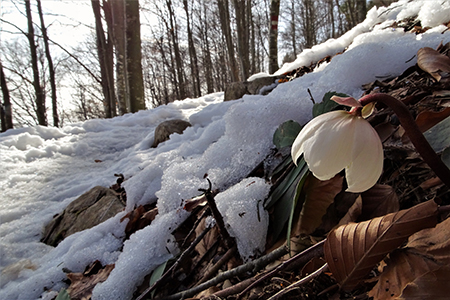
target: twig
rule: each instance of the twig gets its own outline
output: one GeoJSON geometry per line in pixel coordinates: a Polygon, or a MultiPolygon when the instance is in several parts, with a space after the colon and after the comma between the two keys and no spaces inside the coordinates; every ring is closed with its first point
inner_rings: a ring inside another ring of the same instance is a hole
{"type": "Polygon", "coordinates": [[[284,246],[279,248],[264,256],[228,271],[222,273],[210,280],[192,288],[169,296],[162,299],[165,300],[172,300],[185,298],[194,296],[196,294],[208,288],[224,281],[233,277],[243,274],[247,272],[256,272],[264,267],[271,262],[276,260],[288,253],[288,249],[284,246]]]}
{"type": "Polygon", "coordinates": [[[208,190],[204,190],[207,201],[217,225],[219,230],[219,232],[223,238],[225,244],[228,249],[231,249],[235,243],[231,236],[229,234],[225,227],[225,226],[222,215],[219,211],[215,202],[214,196],[211,190],[212,186],[211,182],[207,177],[206,179],[208,180],[209,186],[208,190]]]}
{"type": "Polygon", "coordinates": [[[175,263],[151,286],[144,291],[136,300],[140,300],[147,296],[150,292],[151,292],[163,281],[167,279],[167,277],[171,276],[172,273],[176,268],[181,261],[193,251],[195,247],[203,238],[209,231],[212,227],[206,227],[202,232],[181,255],[175,263]]]}
{"type": "Polygon", "coordinates": [[[315,278],[328,269],[328,265],[326,262],[323,266],[314,272],[307,276],[294,283],[283,289],[268,299],[269,300],[276,300],[278,299],[287,293],[293,290],[310,281],[315,278]]]}
{"type": "Polygon", "coordinates": [[[292,267],[305,264],[313,258],[315,257],[319,257],[323,255],[323,245],[326,239],[325,239],[320,242],[302,252],[297,254],[288,260],[279,265],[279,266],[258,279],[250,285],[238,295],[237,299],[240,299],[247,292],[252,288],[262,282],[272,277],[276,274],[290,267],[292,267]]]}
{"type": "Polygon", "coordinates": [[[229,261],[236,252],[237,250],[237,246],[234,246],[226,252],[220,260],[206,273],[196,285],[200,285],[208,280],[215,275],[222,265],[229,261]]]}
{"type": "Polygon", "coordinates": [[[261,274],[255,276],[242,281],[234,285],[227,288],[214,293],[210,299],[217,299],[217,297],[222,298],[226,298],[226,297],[231,295],[235,295],[239,293],[259,278],[259,277],[263,275],[261,274]]]}

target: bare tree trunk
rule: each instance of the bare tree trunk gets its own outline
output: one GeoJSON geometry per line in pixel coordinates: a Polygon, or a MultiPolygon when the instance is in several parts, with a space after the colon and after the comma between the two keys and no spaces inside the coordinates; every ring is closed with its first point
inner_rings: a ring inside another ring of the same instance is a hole
{"type": "Polygon", "coordinates": [[[179,94],[180,100],[184,99],[187,95],[185,85],[183,67],[182,59],[180,53],[176,26],[175,15],[173,9],[171,0],[166,0],[166,3],[169,13],[170,31],[172,40],[176,66],[178,83],[179,87],[179,94]]]}
{"type": "Polygon", "coordinates": [[[366,16],[367,10],[366,0],[356,0],[357,15],[357,19],[358,23],[359,23],[364,21],[366,16]]]}
{"type": "Polygon", "coordinates": [[[205,75],[205,79],[207,88],[207,93],[214,93],[214,84],[213,69],[210,46],[208,38],[209,36],[208,26],[207,19],[208,21],[207,14],[207,8],[205,4],[208,2],[202,1],[202,6],[200,9],[199,15],[200,23],[204,24],[201,26],[202,34],[201,32],[203,59],[203,65],[205,69],[204,71],[205,75]]]}
{"type": "Polygon", "coordinates": [[[9,92],[6,81],[5,75],[3,71],[3,67],[1,61],[0,63],[0,86],[2,91],[3,99],[3,103],[0,103],[1,127],[1,132],[5,132],[6,130],[14,128],[13,127],[12,114],[12,110],[9,92]]]}
{"type": "Polygon", "coordinates": [[[126,43],[125,33],[126,29],[125,16],[125,0],[110,0],[111,12],[111,31],[113,34],[113,39],[115,48],[116,68],[116,85],[118,109],[120,115],[126,114],[130,106],[129,91],[127,76],[126,43]]]}
{"type": "Polygon", "coordinates": [[[219,15],[221,25],[222,33],[225,38],[228,52],[228,58],[230,66],[231,80],[234,82],[239,80],[239,72],[235,57],[234,45],[232,40],[230,22],[229,5],[228,0],[218,0],[217,3],[218,3],[219,15]]]}
{"type": "Polygon", "coordinates": [[[126,14],[126,45],[127,69],[130,104],[130,112],[135,112],[146,109],[145,102],[145,97],[143,79],[141,44],[140,27],[139,6],[139,2],[135,0],[126,0],[126,6],[125,10],[126,14]]]}
{"type": "Polygon", "coordinates": [[[270,9],[270,17],[269,40],[269,73],[273,74],[279,69],[278,62],[278,45],[277,41],[278,37],[278,24],[280,4],[280,0],[271,0],[270,9]]]}
{"type": "Polygon", "coordinates": [[[50,52],[48,35],[47,32],[47,28],[45,27],[42,9],[41,2],[40,0],[37,0],[37,5],[39,17],[40,18],[41,30],[43,37],[44,44],[45,48],[45,53],[48,64],[49,73],[51,90],[52,108],[53,126],[59,127],[59,119],[57,107],[57,95],[55,75],[55,70],[50,52]]]}
{"type": "Polygon", "coordinates": [[[107,42],[103,28],[100,9],[100,4],[99,0],[91,0],[93,10],[95,18],[96,36],[97,44],[97,48],[101,72],[102,84],[102,89],[104,97],[104,105],[105,117],[108,118],[115,116],[115,92],[114,87],[113,64],[113,54],[112,43],[109,41],[107,42]]]}
{"type": "Polygon", "coordinates": [[[45,102],[45,95],[43,90],[40,84],[40,79],[38,63],[37,52],[37,48],[35,42],[35,38],[32,17],[31,9],[30,0],[25,0],[26,13],[28,24],[28,30],[27,37],[30,47],[31,59],[33,75],[33,84],[35,92],[36,113],[38,124],[44,126],[48,126],[47,122],[45,102]]]}
{"type": "Polygon", "coordinates": [[[198,65],[198,63],[195,46],[194,45],[193,36],[191,28],[191,19],[187,0],[183,0],[184,9],[186,13],[187,26],[188,40],[188,44],[190,59],[190,61],[193,85],[193,92],[194,90],[193,96],[196,97],[201,97],[200,81],[198,65]]]}
{"type": "Polygon", "coordinates": [[[247,5],[250,5],[250,1],[244,0],[234,0],[235,13],[236,17],[237,28],[238,42],[238,54],[240,65],[241,79],[246,80],[249,76],[250,67],[249,56],[249,37],[248,14],[247,5]]]}

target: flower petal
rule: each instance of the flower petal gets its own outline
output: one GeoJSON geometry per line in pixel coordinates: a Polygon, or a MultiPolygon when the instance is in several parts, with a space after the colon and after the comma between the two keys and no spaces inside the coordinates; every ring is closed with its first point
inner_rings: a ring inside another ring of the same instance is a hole
{"type": "Polygon", "coordinates": [[[382,144],[378,135],[374,128],[366,121],[361,118],[357,119],[358,129],[355,133],[353,145],[354,144],[351,164],[346,169],[346,178],[349,192],[359,193],[367,190],[377,183],[383,169],[383,151],[382,144]]]}
{"type": "Polygon", "coordinates": [[[330,99],[341,105],[352,107],[362,107],[362,105],[359,101],[352,97],[340,97],[335,95],[330,98],[330,99]]]}
{"type": "Polygon", "coordinates": [[[356,127],[352,124],[355,117],[344,111],[333,111],[321,115],[315,118],[303,128],[299,135],[294,142],[291,153],[295,162],[303,152],[309,168],[316,177],[321,180],[327,180],[333,177],[351,163],[353,137],[356,127]]]}

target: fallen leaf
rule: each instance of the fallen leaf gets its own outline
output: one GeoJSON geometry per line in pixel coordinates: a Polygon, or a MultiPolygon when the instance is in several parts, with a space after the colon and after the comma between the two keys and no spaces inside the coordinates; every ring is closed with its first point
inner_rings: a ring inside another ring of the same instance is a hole
{"type": "Polygon", "coordinates": [[[390,213],[397,212],[399,209],[399,201],[397,195],[392,187],[388,185],[376,184],[375,186],[361,194],[362,200],[362,212],[359,221],[371,219],[377,217],[383,216],[390,213]]]}
{"type": "Polygon", "coordinates": [[[441,54],[437,51],[429,47],[425,47],[418,50],[417,57],[417,63],[419,67],[423,70],[428,73],[439,82],[443,78],[448,78],[450,71],[450,59],[448,56],[441,54]]]}
{"type": "Polygon", "coordinates": [[[433,300],[444,300],[449,299],[450,289],[450,266],[446,265],[425,274],[418,278],[412,283],[407,286],[399,299],[412,300],[424,300],[428,299],[433,300]]]}
{"type": "Polygon", "coordinates": [[[448,107],[439,112],[435,112],[427,110],[424,111],[419,114],[416,118],[416,122],[421,132],[424,132],[428,130],[443,120],[450,116],[450,107],[448,107]]]}
{"type": "Polygon", "coordinates": [[[91,274],[87,275],[82,273],[70,273],[66,275],[70,279],[71,283],[67,291],[69,294],[71,300],[81,300],[90,299],[94,288],[98,283],[103,282],[107,279],[110,273],[114,269],[115,265],[114,264],[110,264],[101,269],[95,274],[91,274]]]}
{"type": "Polygon", "coordinates": [[[326,181],[321,181],[310,175],[305,182],[303,190],[305,194],[305,200],[296,229],[293,231],[294,235],[303,234],[310,234],[322,223],[322,219],[331,203],[333,203],[336,196],[342,189],[343,177],[337,174],[334,178],[326,181]]]}
{"type": "Polygon", "coordinates": [[[433,201],[427,201],[409,209],[390,214],[367,221],[359,223],[353,223],[342,226],[330,232],[324,245],[324,250],[325,258],[333,275],[339,283],[342,289],[347,290],[353,289],[373,268],[380,261],[389,253],[400,246],[410,235],[422,229],[435,226],[437,222],[437,204],[433,201]]]}
{"type": "Polygon", "coordinates": [[[369,293],[369,296],[379,300],[385,300],[400,296],[407,285],[412,282],[418,277],[423,275],[442,266],[430,257],[424,255],[414,251],[414,249],[408,248],[391,253],[389,259],[386,261],[387,265],[384,269],[377,283],[369,293]]]}

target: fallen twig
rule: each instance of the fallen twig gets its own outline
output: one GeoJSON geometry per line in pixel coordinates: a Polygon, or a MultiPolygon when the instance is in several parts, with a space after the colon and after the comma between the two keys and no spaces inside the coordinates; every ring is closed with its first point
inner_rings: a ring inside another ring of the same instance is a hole
{"type": "Polygon", "coordinates": [[[305,264],[313,258],[315,257],[319,257],[323,255],[323,245],[326,239],[324,239],[313,246],[297,254],[288,260],[279,265],[279,266],[266,274],[255,281],[244,290],[238,295],[237,299],[239,299],[247,292],[252,288],[258,284],[272,277],[276,274],[290,267],[292,267],[305,264]]]}
{"type": "Polygon", "coordinates": [[[197,284],[198,285],[199,285],[205,282],[215,275],[223,264],[224,264],[229,260],[230,260],[237,250],[237,246],[232,247],[234,248],[229,249],[217,263],[205,274],[197,284]]]}
{"type": "Polygon", "coordinates": [[[191,297],[200,292],[212,286],[222,282],[233,277],[243,274],[247,272],[256,272],[264,267],[271,262],[276,260],[288,253],[288,249],[284,246],[279,248],[264,256],[228,271],[224,272],[213,278],[199,285],[187,290],[168,296],[161,299],[168,300],[182,299],[189,297],[191,297]]]}
{"type": "Polygon", "coordinates": [[[315,278],[328,269],[328,265],[326,262],[323,266],[314,272],[307,276],[294,283],[283,289],[268,299],[269,300],[276,300],[278,299],[287,293],[293,290],[310,281],[315,278]]]}
{"type": "Polygon", "coordinates": [[[193,251],[195,247],[211,229],[213,227],[206,227],[202,232],[180,256],[178,259],[155,283],[144,291],[136,300],[140,300],[147,296],[150,292],[151,292],[162,282],[173,273],[176,268],[181,261],[193,251]]]}

